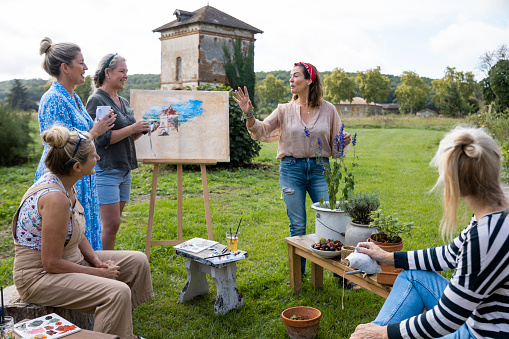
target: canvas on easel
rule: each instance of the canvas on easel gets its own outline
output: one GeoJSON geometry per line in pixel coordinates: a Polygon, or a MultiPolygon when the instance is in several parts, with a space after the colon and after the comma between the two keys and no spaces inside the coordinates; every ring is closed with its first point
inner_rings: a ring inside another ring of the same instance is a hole
{"type": "Polygon", "coordinates": [[[136,120],[144,119],[148,121],[151,126],[151,131],[138,139],[135,144],[137,155],[139,161],[149,160],[154,161],[158,160],[162,163],[168,163],[172,160],[213,160],[217,162],[229,162],[229,134],[228,91],[188,91],[170,90],[166,91],[156,90],[131,90],[131,106],[134,110],[136,120]]]}
{"type": "Polygon", "coordinates": [[[182,165],[187,164],[199,164],[201,171],[208,239],[213,240],[209,197],[205,165],[229,161],[229,93],[224,91],[165,91],[131,90],[131,105],[135,112],[136,120],[144,119],[148,121],[151,127],[150,132],[140,137],[135,143],[138,160],[146,164],[154,164],[145,253],[149,259],[151,246],[172,246],[183,242],[182,211],[183,198],[182,177],[182,165]],[[158,177],[159,164],[177,164],[177,240],[152,240],[152,234],[158,177]]]}

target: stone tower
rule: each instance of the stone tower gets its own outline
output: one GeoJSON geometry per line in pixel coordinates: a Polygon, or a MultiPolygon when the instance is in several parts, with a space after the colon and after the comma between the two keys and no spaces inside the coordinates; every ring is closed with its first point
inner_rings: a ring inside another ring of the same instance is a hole
{"type": "Polygon", "coordinates": [[[161,33],[161,89],[165,90],[181,88],[185,86],[195,87],[199,85],[211,83],[226,83],[226,75],[222,65],[223,59],[223,46],[226,45],[232,48],[232,40],[240,38],[245,46],[255,42],[254,34],[264,32],[256,28],[210,6],[205,6],[193,12],[189,12],[177,9],[174,13],[177,19],[152,31],[161,33]]]}

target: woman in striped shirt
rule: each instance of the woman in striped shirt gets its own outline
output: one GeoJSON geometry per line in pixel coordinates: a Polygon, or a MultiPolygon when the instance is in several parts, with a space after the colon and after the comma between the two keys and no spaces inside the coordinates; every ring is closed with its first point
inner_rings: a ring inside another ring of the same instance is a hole
{"type": "Polygon", "coordinates": [[[399,275],[387,300],[373,323],[359,325],[351,336],[352,339],[391,338],[509,338],[509,198],[500,185],[501,155],[498,146],[488,134],[481,129],[458,127],[444,137],[431,164],[438,167],[439,175],[435,188],[444,186],[444,212],[440,227],[443,237],[451,237],[457,226],[457,207],[461,197],[474,214],[468,226],[447,246],[408,252],[387,253],[372,243],[358,243],[359,251],[369,255],[383,265],[394,265],[405,270],[399,275]],[[450,282],[434,271],[455,269],[450,282]]]}

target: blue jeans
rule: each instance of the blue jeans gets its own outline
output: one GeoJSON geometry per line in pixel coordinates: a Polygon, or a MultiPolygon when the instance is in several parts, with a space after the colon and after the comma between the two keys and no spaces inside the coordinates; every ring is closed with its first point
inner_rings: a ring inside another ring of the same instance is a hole
{"type": "MultiPolygon", "coordinates": [[[[436,272],[416,270],[404,270],[398,276],[392,290],[379,313],[373,323],[382,326],[402,321],[417,315],[422,314],[425,309],[429,310],[436,306],[449,281],[436,272]]],[[[457,331],[443,337],[449,339],[462,339],[475,338],[470,332],[464,323],[457,331]]]]}
{"type": "MultiPolygon", "coordinates": [[[[322,172],[321,166],[317,164],[315,158],[297,158],[286,156],[281,160],[280,167],[280,184],[287,210],[287,215],[289,219],[290,232],[290,236],[305,235],[307,219],[306,214],[306,192],[308,193],[313,203],[320,201],[320,199],[328,200],[328,195],[327,184],[322,172]]],[[[305,273],[305,259],[301,257],[301,272],[305,273]]],[[[328,163],[328,158],[323,160],[328,163]]]]}

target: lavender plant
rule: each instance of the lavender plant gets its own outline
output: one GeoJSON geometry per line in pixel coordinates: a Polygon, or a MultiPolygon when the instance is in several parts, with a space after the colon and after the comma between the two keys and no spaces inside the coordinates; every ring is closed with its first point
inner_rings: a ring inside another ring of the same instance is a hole
{"type": "MultiPolygon", "coordinates": [[[[342,204],[347,198],[350,193],[354,191],[355,181],[352,169],[358,165],[355,161],[356,157],[355,152],[355,148],[357,141],[357,132],[352,136],[353,156],[353,160],[349,171],[346,161],[346,152],[344,124],[342,124],[338,135],[334,137],[332,160],[326,163],[322,155],[323,144],[319,137],[317,140],[318,151],[315,153],[317,162],[321,167],[327,183],[329,198],[328,207],[322,197],[320,203],[321,207],[327,207],[331,209],[341,209],[342,204]],[[337,194],[340,194],[339,199],[337,194]]],[[[311,138],[310,133],[306,126],[304,130],[306,137],[311,138]]]]}

